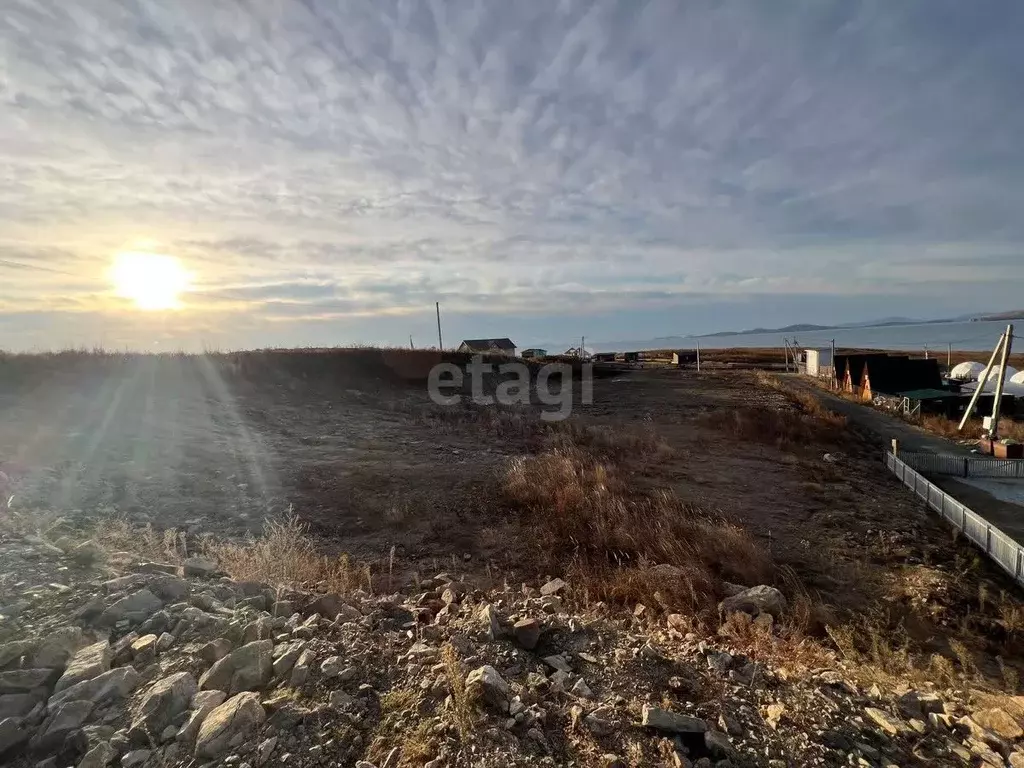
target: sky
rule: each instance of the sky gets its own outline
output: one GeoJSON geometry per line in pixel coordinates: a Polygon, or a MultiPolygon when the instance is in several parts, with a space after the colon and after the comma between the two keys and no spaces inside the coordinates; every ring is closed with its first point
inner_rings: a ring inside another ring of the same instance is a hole
{"type": "Polygon", "coordinates": [[[4,0],[0,8],[0,348],[224,349],[359,344],[436,345],[435,301],[440,301],[446,347],[465,337],[509,336],[522,346],[576,339],[638,339],[803,322],[840,324],[896,315],[922,318],[1024,308],[1024,46],[1024,2],[991,0],[650,2],[461,0],[327,1],[4,0]],[[139,310],[111,281],[111,264],[125,251],[173,256],[188,274],[188,287],[173,310],[139,310]]]}

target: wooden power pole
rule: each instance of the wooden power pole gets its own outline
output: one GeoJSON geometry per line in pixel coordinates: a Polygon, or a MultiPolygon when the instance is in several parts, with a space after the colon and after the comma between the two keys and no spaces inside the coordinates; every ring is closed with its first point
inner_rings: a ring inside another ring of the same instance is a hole
{"type": "Polygon", "coordinates": [[[443,351],[443,345],[442,336],[440,315],[439,306],[439,302],[435,302],[436,314],[437,318],[438,340],[438,347],[439,351],[443,351]]]}

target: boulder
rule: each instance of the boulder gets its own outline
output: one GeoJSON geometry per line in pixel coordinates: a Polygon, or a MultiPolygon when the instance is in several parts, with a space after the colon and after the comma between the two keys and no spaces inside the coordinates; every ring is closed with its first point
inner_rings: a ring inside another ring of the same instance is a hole
{"type": "Polygon", "coordinates": [[[242,646],[215,663],[199,680],[199,687],[204,690],[217,689],[233,695],[242,691],[257,690],[269,684],[272,674],[273,644],[271,640],[259,640],[242,646]]]}
{"type": "Polygon", "coordinates": [[[0,721],[0,756],[19,746],[28,739],[29,733],[23,728],[19,719],[17,718],[8,717],[0,721]]]}
{"type": "Polygon", "coordinates": [[[298,688],[304,685],[308,678],[310,668],[315,662],[315,654],[310,649],[305,649],[299,656],[291,670],[290,683],[292,687],[298,688]]]}
{"type": "Polygon", "coordinates": [[[209,578],[217,573],[218,565],[216,561],[209,558],[198,556],[194,556],[185,560],[182,567],[184,576],[191,577],[209,578]]]}
{"type": "Polygon", "coordinates": [[[518,621],[514,626],[513,633],[519,645],[527,650],[534,650],[538,645],[542,631],[542,624],[536,619],[529,618],[518,621]]]}
{"type": "Polygon", "coordinates": [[[338,656],[330,656],[321,663],[320,667],[321,675],[326,679],[337,677],[345,667],[343,660],[338,656]]]}
{"type": "Polygon", "coordinates": [[[555,595],[563,591],[568,586],[566,582],[560,578],[556,578],[544,584],[540,589],[541,596],[546,596],[555,595]]]}
{"type": "Polygon", "coordinates": [[[163,607],[163,602],[149,589],[143,588],[128,596],[117,601],[106,609],[99,617],[99,623],[104,626],[110,626],[126,620],[134,624],[141,623],[154,613],[163,607]]]}
{"type": "Polygon", "coordinates": [[[56,693],[83,681],[88,680],[110,670],[113,656],[113,651],[108,641],[104,640],[82,648],[75,653],[63,674],[57,682],[55,688],[56,693]]]}
{"type": "Polygon", "coordinates": [[[156,649],[158,638],[156,634],[149,634],[141,637],[134,641],[131,646],[133,659],[138,665],[145,665],[151,663],[156,657],[156,649]]]}
{"type": "Polygon", "coordinates": [[[61,674],[59,669],[23,669],[9,671],[0,673],[0,694],[11,694],[28,693],[40,688],[50,688],[61,674]]]}
{"type": "Polygon", "coordinates": [[[1000,708],[992,708],[978,711],[972,715],[972,719],[983,728],[994,733],[1003,739],[1013,741],[1024,735],[1024,731],[1019,724],[1008,712],[1000,708]]]}
{"type": "Polygon", "coordinates": [[[36,646],[35,642],[27,641],[12,641],[0,645],[0,669],[6,667],[24,656],[32,654],[36,646]]]}
{"type": "Polygon", "coordinates": [[[274,677],[278,678],[282,678],[290,673],[296,662],[306,647],[306,643],[302,641],[292,641],[294,642],[275,647],[275,653],[276,657],[273,662],[272,668],[274,677]]]}
{"type": "Polygon", "coordinates": [[[480,621],[484,624],[485,630],[490,639],[498,639],[504,634],[501,624],[501,617],[496,607],[491,604],[487,604],[480,610],[479,617],[480,621]]]}
{"type": "Polygon", "coordinates": [[[86,753],[76,768],[106,768],[114,762],[118,755],[117,751],[111,746],[109,742],[104,741],[99,743],[86,753]]]}
{"type": "Polygon", "coordinates": [[[273,638],[275,632],[272,618],[268,616],[262,616],[244,627],[242,635],[242,644],[249,643],[258,640],[263,640],[273,638]]]}
{"type": "Polygon", "coordinates": [[[234,696],[213,710],[204,720],[198,734],[194,755],[199,759],[216,759],[229,750],[238,747],[254,734],[255,730],[267,719],[258,694],[253,692],[243,692],[234,696]]]}
{"type": "Polygon", "coordinates": [[[37,689],[32,692],[0,695],[0,719],[11,717],[21,718],[30,712],[38,703],[46,701],[47,689],[37,689]]]}
{"type": "Polygon", "coordinates": [[[346,604],[342,598],[338,595],[333,593],[328,593],[317,597],[307,604],[303,610],[304,615],[309,615],[318,614],[325,617],[331,617],[335,616],[342,611],[346,604]]]}
{"type": "Polygon", "coordinates": [[[154,579],[148,583],[148,587],[155,595],[161,599],[170,603],[174,603],[183,600],[189,595],[191,587],[187,581],[176,576],[167,575],[154,579]]]}
{"type": "Polygon", "coordinates": [[[493,666],[486,665],[478,668],[469,673],[466,680],[466,688],[469,696],[480,701],[486,706],[493,709],[502,714],[507,714],[511,695],[511,690],[508,684],[501,676],[493,666]]]}
{"type": "Polygon", "coordinates": [[[750,588],[724,599],[719,605],[719,610],[724,617],[737,612],[746,613],[754,617],[764,613],[770,614],[776,619],[781,618],[787,607],[787,602],[784,595],[776,588],[764,585],[750,588]]]}
{"type": "Polygon", "coordinates": [[[60,628],[50,633],[39,645],[32,657],[31,666],[42,668],[57,668],[64,669],[77,651],[85,644],[82,628],[75,626],[60,628]]]}
{"type": "Polygon", "coordinates": [[[206,717],[226,700],[227,696],[223,691],[214,690],[210,691],[201,691],[195,694],[192,703],[193,710],[190,714],[189,718],[175,736],[177,741],[190,744],[196,740],[202,724],[206,717]]]}
{"type": "Polygon", "coordinates": [[[89,680],[85,680],[53,694],[48,702],[50,706],[63,701],[80,700],[86,700],[98,705],[111,701],[127,698],[135,689],[141,681],[141,676],[133,667],[118,667],[89,680]]]}
{"type": "Polygon", "coordinates": [[[34,751],[42,753],[54,752],[61,748],[66,738],[83,726],[93,709],[93,705],[90,701],[76,700],[60,703],[56,708],[51,708],[50,714],[37,731],[30,743],[30,748],[34,751]]]}
{"type": "Polygon", "coordinates": [[[128,735],[137,743],[149,743],[150,739],[155,739],[182,713],[186,711],[197,691],[197,685],[193,676],[186,672],[178,672],[162,679],[152,686],[143,699],[128,735]]]}
{"type": "Polygon", "coordinates": [[[143,765],[151,756],[153,750],[147,749],[136,749],[125,754],[121,759],[121,768],[134,768],[143,765]]]}
{"type": "Polygon", "coordinates": [[[218,638],[207,643],[199,649],[198,656],[207,664],[212,665],[230,653],[233,647],[231,641],[225,638],[218,638]]]}
{"type": "Polygon", "coordinates": [[[706,732],[707,728],[705,722],[701,719],[676,713],[656,707],[644,704],[642,714],[642,725],[664,732],[678,734],[693,734],[706,732]]]}

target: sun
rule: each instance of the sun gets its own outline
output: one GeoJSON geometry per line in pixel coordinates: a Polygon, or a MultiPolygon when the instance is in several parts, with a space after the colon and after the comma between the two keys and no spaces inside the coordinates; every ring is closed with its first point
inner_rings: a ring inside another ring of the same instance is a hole
{"type": "Polygon", "coordinates": [[[180,307],[180,294],[188,288],[189,275],[176,258],[161,254],[131,251],[118,254],[111,270],[111,277],[118,295],[124,298],[132,300],[139,309],[148,310],[158,310],[175,309],[180,307]]]}

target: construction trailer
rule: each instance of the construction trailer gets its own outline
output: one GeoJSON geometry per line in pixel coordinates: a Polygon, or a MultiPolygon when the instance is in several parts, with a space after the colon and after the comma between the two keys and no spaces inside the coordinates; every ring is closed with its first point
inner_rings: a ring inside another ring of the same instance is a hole
{"type": "Polygon", "coordinates": [[[810,348],[804,350],[804,359],[805,371],[807,375],[817,377],[831,377],[833,371],[832,348],[810,348]]]}

